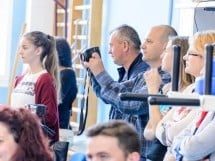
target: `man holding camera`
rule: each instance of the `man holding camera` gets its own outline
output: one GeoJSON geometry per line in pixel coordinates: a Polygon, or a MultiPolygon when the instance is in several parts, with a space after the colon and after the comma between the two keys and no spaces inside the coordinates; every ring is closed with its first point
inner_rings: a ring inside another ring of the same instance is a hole
{"type": "MultiPolygon", "coordinates": [[[[142,60],[142,54],[140,51],[141,41],[138,34],[135,29],[130,26],[126,25],[123,25],[116,28],[110,33],[109,44],[109,54],[110,54],[112,58],[114,63],[122,67],[118,68],[118,72],[119,76],[118,83],[124,82],[134,78],[140,73],[145,72],[149,67],[149,65],[143,61],[142,60]]],[[[105,103],[111,104],[111,108],[109,114],[109,119],[121,119],[126,120],[131,123],[135,123],[130,121],[132,116],[129,114],[124,113],[119,109],[115,103],[112,103],[102,97],[101,91],[102,87],[97,80],[95,76],[101,72],[104,68],[103,63],[102,63],[99,55],[95,54],[95,56],[93,53],[92,59],[97,60],[99,61],[89,61],[87,67],[89,67],[94,76],[91,77],[92,83],[93,88],[97,96],[101,98],[105,103]]],[[[84,63],[87,64],[87,61],[84,63]]]]}
{"type": "Polygon", "coordinates": [[[170,82],[170,76],[165,73],[159,68],[161,64],[160,56],[165,49],[169,36],[174,36],[177,34],[173,28],[169,26],[165,25],[161,25],[152,27],[148,33],[145,41],[142,46],[138,36],[138,34],[136,39],[133,33],[129,33],[126,29],[124,32],[120,32],[120,27],[111,33],[110,42],[110,48],[109,52],[111,55],[115,64],[121,65],[122,67],[119,71],[123,73],[119,78],[118,82],[114,81],[105,70],[102,61],[100,57],[97,53],[93,53],[89,61],[84,63],[85,67],[88,67],[93,74],[92,82],[93,88],[97,96],[101,98],[104,102],[112,105],[110,112],[110,119],[122,119],[127,121],[133,124],[138,132],[141,139],[141,161],[146,161],[147,150],[151,142],[147,141],[143,138],[143,131],[147,123],[148,119],[148,101],[124,101],[120,100],[119,93],[125,92],[142,93],[147,94],[147,88],[145,82],[143,78],[143,74],[148,68],[146,62],[153,68],[158,68],[164,83],[170,82]],[[140,51],[140,45],[144,52],[142,61],[142,54],[137,54],[141,52],[140,51]],[[130,35],[130,37],[126,35],[130,35]],[[131,56],[133,53],[133,57],[131,56]]]}
{"type": "MultiPolygon", "coordinates": [[[[109,54],[110,54],[112,58],[114,63],[120,66],[121,66],[118,70],[119,77],[118,82],[123,82],[131,79],[135,77],[141,72],[142,72],[146,71],[149,67],[150,66],[143,61],[142,60],[142,53],[140,53],[140,49],[141,41],[138,34],[135,30],[135,29],[130,26],[126,25],[122,25],[113,30],[110,35],[109,46],[109,54]]],[[[124,118],[128,116],[122,116],[124,115],[118,108],[114,107],[116,105],[112,104],[109,115],[110,120],[111,119],[126,119],[124,118]]],[[[92,77],[92,85],[95,92],[98,97],[102,96],[101,95],[101,87],[95,78],[96,77],[92,77]]],[[[96,73],[100,73],[100,69],[99,64],[93,63],[91,64],[96,67],[91,71],[95,74],[96,73]],[[98,72],[95,70],[98,69],[98,72]]],[[[102,100],[106,103],[110,103],[104,99],[102,100]]]]}

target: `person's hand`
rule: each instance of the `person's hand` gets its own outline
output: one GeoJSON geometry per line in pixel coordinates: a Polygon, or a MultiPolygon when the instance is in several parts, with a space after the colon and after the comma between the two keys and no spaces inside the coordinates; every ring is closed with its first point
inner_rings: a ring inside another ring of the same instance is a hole
{"type": "Polygon", "coordinates": [[[157,94],[159,91],[160,86],[162,82],[161,77],[159,74],[158,70],[155,68],[151,69],[150,70],[145,72],[144,75],[144,79],[145,79],[148,90],[148,93],[151,94],[157,94]]]}
{"type": "Polygon", "coordinates": [[[95,52],[94,54],[93,52],[91,59],[90,57],[89,62],[84,62],[84,67],[89,68],[93,74],[95,76],[99,74],[104,71],[104,66],[102,61],[99,55],[97,55],[99,54],[95,52]]]}

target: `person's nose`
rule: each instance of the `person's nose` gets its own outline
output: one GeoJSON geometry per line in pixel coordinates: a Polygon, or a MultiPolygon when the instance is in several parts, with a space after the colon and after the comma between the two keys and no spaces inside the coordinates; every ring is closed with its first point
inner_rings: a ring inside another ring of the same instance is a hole
{"type": "Polygon", "coordinates": [[[185,60],[186,61],[188,57],[188,54],[186,54],[183,56],[183,60],[185,60]]]}
{"type": "Polygon", "coordinates": [[[20,47],[18,50],[19,55],[23,55],[22,49],[20,47]]]}
{"type": "Polygon", "coordinates": [[[145,42],[141,45],[141,49],[145,49],[146,47],[145,42]]]}
{"type": "Polygon", "coordinates": [[[108,54],[112,54],[112,50],[110,48],[108,51],[108,54]]]}

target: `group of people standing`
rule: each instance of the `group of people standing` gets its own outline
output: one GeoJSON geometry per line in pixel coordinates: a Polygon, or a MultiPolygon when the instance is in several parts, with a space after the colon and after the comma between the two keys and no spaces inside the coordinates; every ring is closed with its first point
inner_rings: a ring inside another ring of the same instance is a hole
{"type": "Polygon", "coordinates": [[[213,120],[214,112],[207,112],[196,109],[192,109],[188,107],[156,106],[148,105],[147,100],[137,101],[128,100],[126,101],[120,99],[119,93],[129,92],[147,94],[167,94],[168,91],[171,91],[171,81],[173,65],[173,45],[177,45],[181,47],[179,83],[179,92],[186,94],[191,94],[195,92],[195,78],[202,76],[205,63],[205,45],[215,43],[215,31],[213,30],[199,32],[195,33],[193,37],[178,36],[176,31],[171,26],[165,25],[161,25],[152,27],[147,34],[140,48],[135,47],[140,41],[138,35],[132,27],[127,25],[122,25],[111,32],[109,44],[109,53],[113,59],[114,63],[122,67],[118,69],[119,75],[119,80],[115,81],[107,72],[104,68],[102,61],[98,54],[94,53],[92,57],[89,61],[84,63],[85,67],[89,68],[93,75],[92,79],[92,86],[97,96],[107,103],[112,105],[109,115],[110,119],[121,119],[131,123],[139,134],[141,146],[141,160],[163,160],[167,161],[178,160],[212,160],[214,151],[215,144],[209,143],[209,140],[212,141],[213,120]],[[167,148],[164,154],[158,153],[154,153],[153,158],[148,155],[157,146],[159,151],[158,143],[167,148]],[[196,128],[196,123],[200,124],[198,129],[194,132],[196,128]],[[211,139],[206,139],[207,135],[211,139]],[[204,127],[204,122],[207,122],[204,127]],[[203,144],[204,149],[201,148],[203,144]]]}
{"type": "MultiPolygon", "coordinates": [[[[187,107],[180,107],[149,105],[147,100],[139,101],[133,101],[129,100],[125,101],[120,99],[119,93],[128,92],[146,94],[167,94],[171,89],[171,81],[173,65],[173,45],[177,45],[181,47],[179,83],[179,92],[186,94],[195,92],[195,79],[203,74],[205,62],[205,51],[204,46],[215,42],[215,30],[197,32],[188,42],[188,37],[178,36],[176,30],[172,27],[168,25],[160,25],[151,27],[146,35],[142,44],[139,36],[135,29],[128,25],[121,25],[110,32],[109,47],[109,52],[115,64],[121,67],[118,69],[119,77],[118,81],[114,80],[105,69],[101,58],[97,53],[93,53],[88,62],[83,62],[84,67],[88,68],[91,73],[91,78],[92,86],[97,96],[106,103],[111,105],[109,116],[111,121],[107,123],[97,125],[87,131],[87,136],[91,138],[87,148],[87,159],[92,160],[97,155],[101,158],[123,160],[131,159],[137,161],[139,160],[144,161],[150,160],[155,161],[147,155],[157,140],[159,144],[168,147],[164,155],[157,157],[156,161],[161,160],[169,161],[176,160],[213,160],[215,152],[215,145],[212,140],[215,127],[214,120],[214,112],[207,112],[187,107]],[[117,150],[121,150],[122,155],[115,154],[117,150]],[[197,121],[199,126],[195,131],[197,121]],[[125,120],[123,121],[114,121],[115,120],[125,120]],[[118,139],[112,140],[113,137],[118,139]]],[[[46,107],[46,113],[45,118],[40,120],[56,133],[52,136],[47,136],[53,141],[58,141],[59,137],[59,128],[69,128],[70,111],[71,105],[77,94],[77,89],[74,71],[71,68],[71,50],[69,45],[65,39],[61,38],[55,38],[39,31],[35,31],[26,34],[22,37],[19,50],[20,55],[24,63],[29,65],[25,73],[17,78],[15,84],[11,97],[11,108],[23,107],[28,104],[44,104],[46,107]]],[[[19,116],[18,111],[31,121],[25,112],[22,108],[17,111],[6,109],[0,109],[0,125],[4,129],[6,124],[5,134],[9,132],[13,135],[12,140],[19,144],[25,132],[19,128],[27,129],[27,125],[23,128],[23,117],[19,116]],[[12,123],[15,119],[20,120],[17,130],[12,123]],[[11,117],[11,122],[4,119],[7,115],[11,117]]],[[[43,160],[50,160],[51,155],[45,147],[44,151],[49,158],[43,160]]],[[[46,140],[41,137],[41,144],[46,144],[46,140]]],[[[27,153],[19,156],[31,155],[27,153]]],[[[24,146],[23,151],[18,153],[25,153],[24,146]]],[[[2,156],[0,149],[0,157],[2,156]]]]}
{"type": "Polygon", "coordinates": [[[148,70],[156,68],[162,79],[162,83],[160,88],[166,83],[170,82],[170,75],[161,69],[161,60],[160,55],[165,51],[168,40],[169,37],[177,35],[177,32],[171,26],[165,25],[154,26],[148,31],[144,41],[142,44],[138,44],[139,48],[136,47],[137,42],[141,42],[141,41],[135,29],[127,25],[122,25],[114,30],[111,34],[109,43],[110,47],[109,52],[112,56],[114,63],[123,67],[119,69],[119,81],[114,81],[110,76],[104,69],[102,61],[98,55],[94,54],[90,61],[85,63],[84,65],[90,69],[94,76],[92,79],[92,85],[98,97],[99,97],[107,103],[111,104],[112,106],[110,113],[110,119],[121,119],[125,120],[134,125],[141,139],[141,160],[147,160],[147,152],[152,143],[152,141],[145,139],[143,135],[144,129],[147,124],[149,117],[148,101],[122,101],[119,96],[119,93],[127,92],[138,93],[147,93],[147,88],[145,80],[143,74],[148,70]],[[143,53],[141,53],[141,48],[143,53]]]}

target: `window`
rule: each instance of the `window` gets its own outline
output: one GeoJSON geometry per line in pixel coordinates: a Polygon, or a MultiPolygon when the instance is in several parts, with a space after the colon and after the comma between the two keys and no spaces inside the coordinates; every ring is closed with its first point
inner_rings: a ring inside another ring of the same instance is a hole
{"type": "MultiPolygon", "coordinates": [[[[176,3],[176,8],[179,9],[179,15],[180,19],[179,26],[179,34],[181,35],[185,35],[192,36],[196,31],[200,31],[214,29],[215,27],[215,20],[214,22],[215,14],[215,3],[214,1],[202,2],[189,2],[185,1],[187,2],[182,2],[176,3]]],[[[182,1],[184,0],[180,0],[182,1]]]]}

